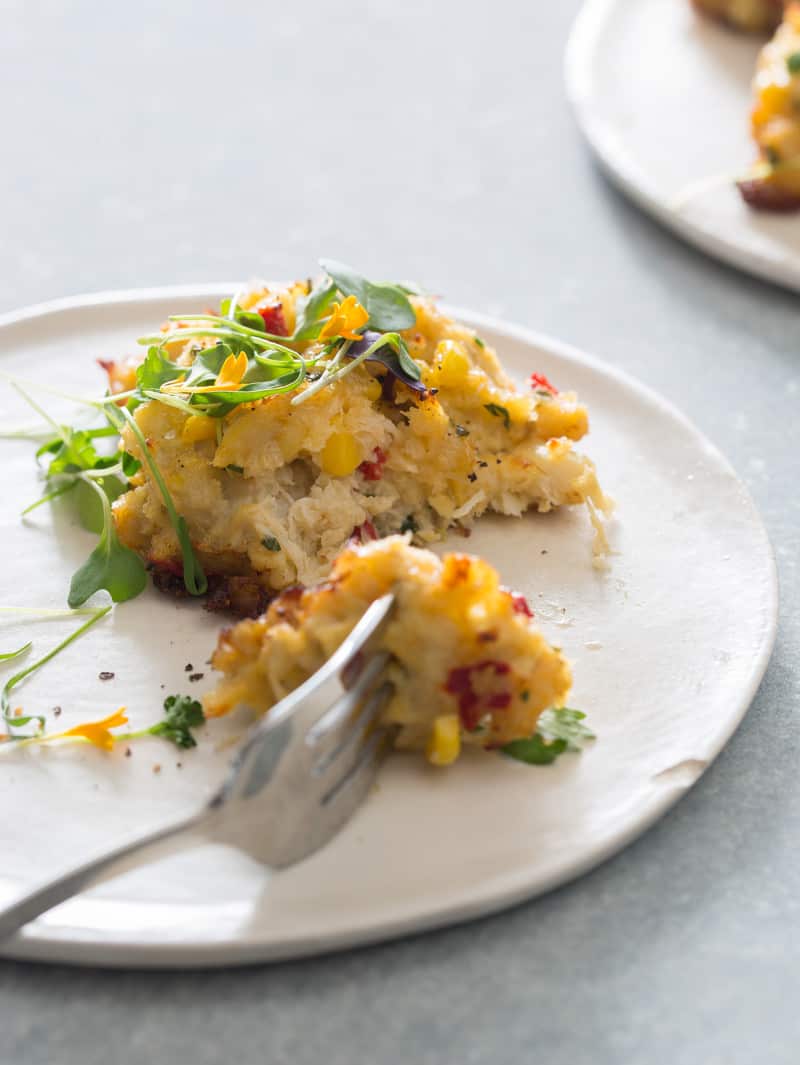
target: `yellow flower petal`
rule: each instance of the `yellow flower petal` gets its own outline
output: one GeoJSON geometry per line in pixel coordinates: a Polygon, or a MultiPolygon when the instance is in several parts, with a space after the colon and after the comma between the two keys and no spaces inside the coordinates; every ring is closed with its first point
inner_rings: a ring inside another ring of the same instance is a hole
{"type": "Polygon", "coordinates": [[[216,379],[216,386],[223,390],[238,390],[248,367],[247,355],[243,351],[236,355],[230,354],[225,360],[216,379]]]}
{"type": "Polygon", "coordinates": [[[128,723],[124,705],[112,714],[101,720],[78,725],[62,732],[42,737],[43,740],[48,740],[70,738],[82,738],[103,750],[110,750],[114,747],[115,738],[109,730],[128,723]]]}
{"type": "Polygon", "coordinates": [[[350,340],[360,340],[360,334],[356,331],[367,324],[369,317],[367,310],[352,295],[347,297],[340,303],[333,303],[331,310],[331,316],[322,328],[319,339],[323,340],[335,337],[340,337],[350,340]]]}

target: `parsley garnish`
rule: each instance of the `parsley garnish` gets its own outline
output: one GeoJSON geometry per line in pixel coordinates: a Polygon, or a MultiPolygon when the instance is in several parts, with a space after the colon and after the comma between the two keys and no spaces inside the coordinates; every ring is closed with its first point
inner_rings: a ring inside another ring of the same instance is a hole
{"type": "Polygon", "coordinates": [[[512,741],[501,748],[504,753],[517,760],[533,765],[549,765],[565,752],[582,750],[586,743],[596,738],[593,732],[582,723],[586,716],[583,712],[568,708],[545,710],[539,717],[536,733],[529,738],[512,741]]]}
{"type": "Polygon", "coordinates": [[[484,404],[485,409],[491,414],[496,417],[502,417],[506,430],[509,430],[511,425],[511,420],[508,410],[504,407],[496,403],[484,404]]]}
{"type": "Polygon", "coordinates": [[[146,735],[161,737],[170,741],[180,748],[187,749],[195,747],[198,743],[191,731],[205,724],[205,716],[200,702],[186,695],[172,695],[165,698],[164,705],[165,716],[161,721],[146,729],[131,734],[127,738],[134,738],[146,735]]]}
{"type": "Polygon", "coordinates": [[[794,75],[795,74],[800,73],[800,51],[796,51],[787,57],[786,64],[789,72],[794,75]]]}
{"type": "Polygon", "coordinates": [[[280,542],[273,535],[267,535],[262,540],[262,544],[268,551],[277,552],[281,550],[280,542]]]}
{"type": "Polygon", "coordinates": [[[412,515],[410,514],[405,517],[402,523],[399,531],[402,533],[410,532],[415,535],[419,530],[418,524],[412,515]]]}
{"type": "Polygon", "coordinates": [[[473,339],[475,344],[482,349],[486,347],[485,343],[481,337],[475,335],[473,339]]]}

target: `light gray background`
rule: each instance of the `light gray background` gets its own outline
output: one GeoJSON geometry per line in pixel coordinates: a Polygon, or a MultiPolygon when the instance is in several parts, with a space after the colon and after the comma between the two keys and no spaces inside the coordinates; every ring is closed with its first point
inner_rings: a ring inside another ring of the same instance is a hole
{"type": "Polygon", "coordinates": [[[0,5],[0,309],[87,290],[251,276],[305,276],[321,253],[352,262],[370,275],[412,277],[454,302],[531,325],[605,357],[673,399],[722,449],[747,481],[770,529],[781,569],[784,616],[777,651],[755,704],[730,746],[687,798],[646,837],[584,880],[510,913],[438,934],[316,961],[210,974],[107,973],[0,962],[0,1061],[60,1065],[152,1061],[199,1065],[223,1061],[345,1065],[512,1063],[655,1065],[797,1063],[799,1030],[800,788],[798,554],[800,515],[800,323],[797,297],[738,275],[681,245],[620,199],[596,172],[570,118],[562,86],[562,53],[578,0],[295,2],[70,3],[65,0],[1,0],[0,5]]]}

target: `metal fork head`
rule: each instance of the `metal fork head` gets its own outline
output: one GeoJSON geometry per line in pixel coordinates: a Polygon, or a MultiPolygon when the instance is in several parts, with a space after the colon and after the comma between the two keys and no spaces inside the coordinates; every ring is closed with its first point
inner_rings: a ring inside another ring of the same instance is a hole
{"type": "Polygon", "coordinates": [[[223,786],[209,804],[213,839],[237,846],[270,867],[279,868],[296,863],[323,846],[343,827],[366,796],[384,754],[392,746],[393,730],[380,727],[377,722],[394,690],[384,675],[391,656],[377,648],[395,605],[394,595],[389,594],[374,602],[336,652],[312,677],[273,707],[242,743],[223,786]]]}

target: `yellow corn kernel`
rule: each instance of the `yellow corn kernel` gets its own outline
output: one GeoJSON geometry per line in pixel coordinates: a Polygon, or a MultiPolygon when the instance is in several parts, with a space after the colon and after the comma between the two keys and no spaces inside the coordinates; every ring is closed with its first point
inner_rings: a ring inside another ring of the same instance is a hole
{"type": "Polygon", "coordinates": [[[588,416],[585,408],[581,407],[568,408],[562,407],[559,403],[544,400],[537,405],[536,432],[541,439],[549,439],[555,437],[566,437],[575,441],[580,440],[588,430],[588,416]]]}
{"type": "Polygon", "coordinates": [[[347,432],[335,432],[328,439],[321,453],[320,462],[322,469],[331,476],[342,477],[352,474],[362,460],[361,450],[357,441],[353,435],[347,432]]]}
{"type": "Polygon", "coordinates": [[[498,401],[508,411],[510,419],[513,424],[523,423],[528,421],[534,408],[534,403],[531,397],[525,394],[508,396],[498,401]]]}
{"type": "Polygon", "coordinates": [[[753,121],[757,124],[762,124],[776,114],[784,114],[791,111],[791,86],[788,80],[780,84],[774,81],[767,81],[758,88],[756,109],[753,115],[753,121]]]}
{"type": "Polygon", "coordinates": [[[438,365],[438,379],[440,386],[448,388],[457,388],[464,385],[470,368],[470,361],[461,344],[452,340],[442,340],[437,345],[435,355],[438,365]]]}
{"type": "Polygon", "coordinates": [[[460,721],[457,714],[447,714],[436,717],[426,746],[426,755],[429,762],[434,765],[443,766],[452,764],[459,756],[461,747],[460,730],[460,721]]]}
{"type": "Polygon", "coordinates": [[[382,390],[381,383],[375,378],[370,378],[366,386],[366,396],[370,402],[377,402],[380,398],[382,394],[382,390]]]}
{"type": "Polygon", "coordinates": [[[181,436],[183,442],[188,443],[194,443],[216,438],[216,420],[204,415],[190,415],[184,424],[181,436]]]}

